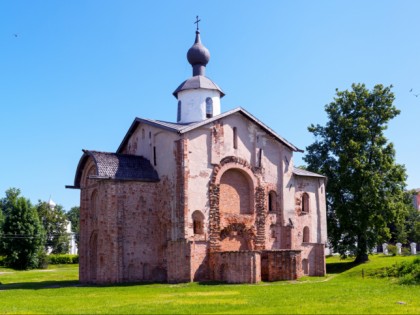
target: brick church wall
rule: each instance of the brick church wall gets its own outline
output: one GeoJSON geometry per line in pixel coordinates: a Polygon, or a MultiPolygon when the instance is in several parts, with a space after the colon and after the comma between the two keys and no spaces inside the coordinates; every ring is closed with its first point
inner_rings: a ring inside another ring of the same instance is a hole
{"type": "Polygon", "coordinates": [[[127,181],[93,180],[88,179],[81,190],[81,229],[79,250],[80,262],[80,281],[84,283],[107,283],[133,281],[167,281],[166,244],[171,235],[170,208],[173,192],[170,182],[165,179],[158,183],[127,181]]]}
{"type": "Polygon", "coordinates": [[[169,241],[167,247],[167,256],[168,276],[167,281],[170,283],[191,282],[191,267],[190,263],[191,257],[191,253],[190,242],[183,240],[177,240],[175,241],[169,241]]]}
{"type": "Polygon", "coordinates": [[[294,280],[302,276],[301,261],[301,250],[272,250],[268,251],[262,251],[262,258],[264,261],[264,269],[262,272],[264,275],[264,280],[269,281],[290,280],[294,280]]]}
{"type": "Polygon", "coordinates": [[[261,281],[261,253],[258,251],[234,251],[228,252],[216,252],[211,254],[213,263],[212,268],[213,280],[218,281],[223,281],[229,283],[256,283],[261,281]]]}
{"type": "Polygon", "coordinates": [[[208,241],[193,241],[190,246],[191,246],[191,281],[204,281],[209,280],[209,268],[208,241]]]}
{"type": "Polygon", "coordinates": [[[323,276],[326,274],[325,255],[325,245],[316,243],[303,243],[302,246],[302,259],[303,265],[307,264],[307,270],[305,270],[307,275],[312,276],[323,276]],[[303,261],[306,260],[306,262],[303,261]]]}

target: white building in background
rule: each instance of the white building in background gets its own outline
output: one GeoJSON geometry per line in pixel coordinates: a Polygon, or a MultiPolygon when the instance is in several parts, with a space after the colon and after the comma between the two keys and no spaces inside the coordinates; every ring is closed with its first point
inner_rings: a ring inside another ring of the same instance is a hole
{"type": "MultiPolygon", "coordinates": [[[[69,238],[69,249],[68,254],[74,254],[74,255],[78,254],[78,251],[76,242],[75,238],[75,234],[76,233],[72,232],[71,226],[71,222],[68,220],[66,220],[67,225],[66,228],[66,233],[68,234],[69,238]]],[[[56,203],[50,198],[48,204],[50,208],[50,209],[54,210],[56,206],[56,203]]],[[[51,253],[51,249],[49,249],[48,252],[49,255],[51,253]]]]}

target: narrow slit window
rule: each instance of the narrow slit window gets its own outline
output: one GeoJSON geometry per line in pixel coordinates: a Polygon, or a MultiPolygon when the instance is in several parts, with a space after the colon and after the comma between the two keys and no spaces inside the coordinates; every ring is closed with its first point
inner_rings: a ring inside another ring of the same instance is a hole
{"type": "Polygon", "coordinates": [[[233,127],[233,148],[236,149],[238,148],[237,133],[237,128],[235,127],[233,127]]]}
{"type": "Polygon", "coordinates": [[[181,101],[178,101],[177,116],[177,121],[178,123],[181,119],[181,103],[182,105],[181,101]]]}
{"type": "Polygon", "coordinates": [[[307,193],[303,193],[302,196],[301,205],[302,203],[302,213],[308,213],[309,211],[309,195],[307,193]]]}
{"type": "Polygon", "coordinates": [[[258,167],[262,167],[262,160],[263,150],[261,147],[258,152],[258,167]]]}
{"type": "Polygon", "coordinates": [[[212,98],[208,97],[206,99],[206,118],[210,118],[213,117],[213,102],[212,98]]]}
{"type": "Polygon", "coordinates": [[[153,149],[153,158],[154,166],[158,165],[157,164],[156,157],[156,146],[154,146],[153,149]]]}

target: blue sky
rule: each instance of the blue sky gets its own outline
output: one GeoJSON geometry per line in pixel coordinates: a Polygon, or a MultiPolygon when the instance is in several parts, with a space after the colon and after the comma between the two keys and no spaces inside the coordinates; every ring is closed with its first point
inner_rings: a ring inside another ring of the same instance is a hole
{"type": "MultiPolygon", "coordinates": [[[[370,90],[376,84],[392,85],[401,114],[390,123],[386,135],[395,146],[397,162],[406,166],[408,188],[420,187],[420,156],[419,133],[420,95],[420,1],[249,1],[223,0],[203,1],[98,1],[38,1],[2,0],[0,4],[0,144],[0,197],[10,187],[20,188],[23,195],[35,203],[50,197],[67,209],[79,204],[79,190],[64,189],[65,184],[73,184],[76,167],[84,149],[115,152],[135,117],[176,121],[177,102],[172,93],[181,82],[191,76],[191,68],[186,59],[186,52],[194,42],[195,16],[199,14],[202,41],[212,55],[205,73],[227,93],[222,100],[222,112],[241,106],[298,147],[304,149],[315,140],[307,130],[308,125],[326,122],[325,105],[333,100],[335,89],[349,89],[352,83],[365,83],[370,90]]],[[[297,153],[294,164],[300,165],[304,154],[297,153]]]]}

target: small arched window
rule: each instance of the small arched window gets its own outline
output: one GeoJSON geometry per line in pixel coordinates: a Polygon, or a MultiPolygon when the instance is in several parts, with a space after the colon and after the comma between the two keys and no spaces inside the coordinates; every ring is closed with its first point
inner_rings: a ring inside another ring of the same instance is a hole
{"type": "Polygon", "coordinates": [[[143,127],[142,130],[142,139],[145,139],[145,131],[143,127]]]}
{"type": "Polygon", "coordinates": [[[202,212],[198,210],[197,210],[192,213],[193,226],[193,231],[194,235],[199,235],[204,234],[204,216],[202,212]]]}
{"type": "Polygon", "coordinates": [[[276,202],[277,196],[275,191],[270,191],[268,195],[268,210],[269,212],[273,212],[276,211],[276,202]]]}
{"type": "Polygon", "coordinates": [[[181,119],[181,104],[182,104],[180,100],[178,101],[177,116],[177,121],[178,123],[181,119]]]}
{"type": "Polygon", "coordinates": [[[306,225],[303,230],[303,243],[307,243],[310,242],[309,231],[309,229],[306,225]]]}
{"type": "Polygon", "coordinates": [[[309,195],[307,193],[303,193],[302,196],[301,204],[302,206],[302,213],[309,213],[309,195]]]}
{"type": "Polygon", "coordinates": [[[213,102],[212,98],[208,97],[206,99],[206,118],[210,118],[213,117],[213,102]]]}

